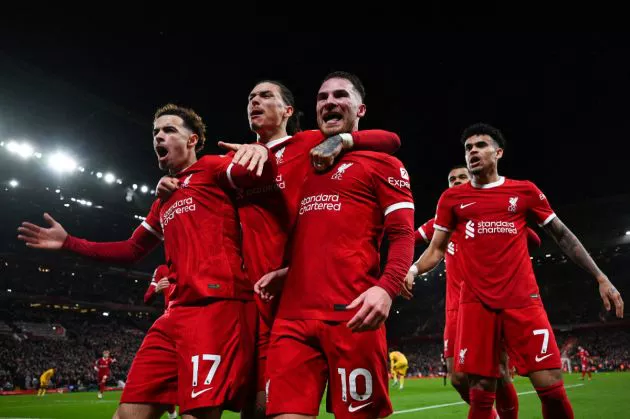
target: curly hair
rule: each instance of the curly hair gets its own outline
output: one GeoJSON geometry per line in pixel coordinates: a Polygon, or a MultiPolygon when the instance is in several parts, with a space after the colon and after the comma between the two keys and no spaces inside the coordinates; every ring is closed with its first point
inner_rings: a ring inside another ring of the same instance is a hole
{"type": "Polygon", "coordinates": [[[487,135],[491,137],[497,144],[501,148],[505,148],[506,145],[506,141],[501,131],[495,127],[485,123],[476,123],[466,128],[463,132],[461,138],[461,143],[465,144],[466,140],[472,136],[487,135]]]}
{"type": "Polygon", "coordinates": [[[185,127],[189,129],[198,136],[198,140],[195,149],[197,152],[203,149],[206,141],[205,133],[206,131],[206,126],[201,118],[194,110],[170,103],[161,107],[155,112],[154,119],[155,120],[164,115],[172,115],[180,117],[183,121],[185,127]]]}

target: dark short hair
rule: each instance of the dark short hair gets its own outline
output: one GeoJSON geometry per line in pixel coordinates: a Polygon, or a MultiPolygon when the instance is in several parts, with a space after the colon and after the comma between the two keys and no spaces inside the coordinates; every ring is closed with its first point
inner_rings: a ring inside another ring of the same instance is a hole
{"type": "Polygon", "coordinates": [[[501,131],[497,128],[485,123],[476,123],[466,128],[463,132],[461,139],[461,143],[464,145],[467,139],[473,136],[483,135],[487,135],[491,137],[497,144],[501,148],[505,148],[506,142],[504,137],[501,131]]]}
{"type": "Polygon", "coordinates": [[[366,100],[365,99],[366,93],[365,88],[359,77],[354,74],[348,72],[342,71],[333,71],[326,76],[322,82],[322,83],[330,79],[337,78],[348,80],[353,86],[360,96],[362,101],[366,100]]]}
{"type": "Polygon", "coordinates": [[[300,120],[304,113],[300,111],[296,108],[294,96],[290,89],[287,86],[280,82],[275,80],[262,80],[255,84],[258,85],[264,83],[270,83],[275,85],[279,88],[281,95],[282,99],[286,105],[292,106],[294,109],[293,115],[288,119],[287,124],[287,132],[289,135],[293,135],[303,130],[301,128],[300,120]]]}
{"type": "Polygon", "coordinates": [[[200,151],[204,147],[206,139],[205,135],[206,127],[201,118],[194,110],[173,104],[168,104],[161,107],[155,112],[154,119],[155,120],[164,115],[172,115],[180,117],[184,121],[184,126],[192,131],[198,136],[198,141],[195,148],[196,151],[200,151]]]}

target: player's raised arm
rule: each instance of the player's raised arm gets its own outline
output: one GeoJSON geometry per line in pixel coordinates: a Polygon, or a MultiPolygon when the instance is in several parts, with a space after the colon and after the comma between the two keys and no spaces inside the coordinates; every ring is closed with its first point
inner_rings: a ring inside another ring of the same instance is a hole
{"type": "Polygon", "coordinates": [[[591,274],[598,281],[600,295],[607,311],[611,311],[611,300],[615,307],[616,317],[623,318],[624,312],[624,303],[621,295],[608,278],[600,269],[579,240],[560,219],[556,216],[544,226],[545,231],[555,240],[562,251],[576,264],[591,274]]]}

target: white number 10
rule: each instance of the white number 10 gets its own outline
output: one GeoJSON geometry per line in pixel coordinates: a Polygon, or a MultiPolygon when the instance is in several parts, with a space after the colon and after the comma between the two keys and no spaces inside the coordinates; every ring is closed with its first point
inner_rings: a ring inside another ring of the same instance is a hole
{"type": "MultiPolygon", "coordinates": [[[[348,379],[350,391],[350,395],[353,400],[360,401],[368,400],[372,394],[372,386],[373,388],[371,372],[366,369],[360,368],[351,371],[348,379]],[[364,377],[366,386],[364,394],[360,395],[357,392],[356,380],[359,375],[364,377]]],[[[342,387],[342,399],[345,403],[347,400],[346,368],[338,368],[338,373],[341,377],[342,387]]]]}
{"type": "Polygon", "coordinates": [[[538,329],[533,331],[534,336],[535,335],[543,335],[543,342],[541,350],[542,355],[543,353],[544,355],[547,351],[549,339],[549,330],[547,329],[538,329]]]}
{"type": "MultiPolygon", "coordinates": [[[[213,361],[213,364],[204,382],[204,385],[209,385],[211,382],[217,370],[221,360],[221,356],[212,354],[202,354],[202,361],[213,361]]],[[[193,364],[193,378],[192,385],[193,387],[197,386],[198,381],[199,359],[199,355],[194,355],[196,356],[192,356],[191,360],[193,364]]]]}

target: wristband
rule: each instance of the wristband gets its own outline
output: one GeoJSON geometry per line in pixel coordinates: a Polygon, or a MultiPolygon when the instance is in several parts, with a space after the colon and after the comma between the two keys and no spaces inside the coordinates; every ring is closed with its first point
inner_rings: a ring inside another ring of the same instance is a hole
{"type": "Polygon", "coordinates": [[[409,273],[410,272],[415,276],[413,277],[418,276],[419,271],[418,270],[417,266],[414,264],[413,263],[409,269],[409,273]]]}
{"type": "Polygon", "coordinates": [[[347,133],[341,133],[343,134],[339,134],[342,140],[342,144],[343,148],[344,149],[348,150],[353,148],[354,142],[352,135],[353,134],[347,133]]]}

